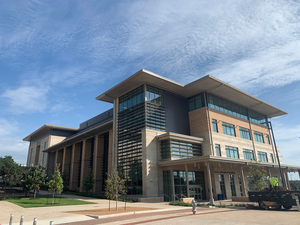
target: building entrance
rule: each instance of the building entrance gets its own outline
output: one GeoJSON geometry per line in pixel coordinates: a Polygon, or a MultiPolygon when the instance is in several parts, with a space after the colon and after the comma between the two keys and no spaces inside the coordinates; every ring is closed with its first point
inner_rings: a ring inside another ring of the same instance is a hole
{"type": "Polygon", "coordinates": [[[194,198],[196,200],[203,200],[202,191],[202,186],[200,185],[190,185],[189,187],[189,191],[190,197],[194,198]]]}

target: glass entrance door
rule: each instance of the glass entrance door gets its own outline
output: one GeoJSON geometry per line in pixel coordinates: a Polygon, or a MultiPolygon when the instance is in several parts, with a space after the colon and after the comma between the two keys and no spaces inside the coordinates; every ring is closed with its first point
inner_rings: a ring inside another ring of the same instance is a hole
{"type": "Polygon", "coordinates": [[[223,174],[219,174],[219,178],[220,186],[222,197],[223,201],[225,199],[227,199],[225,186],[224,175],[223,174]]]}
{"type": "Polygon", "coordinates": [[[194,198],[196,200],[203,200],[202,193],[202,189],[201,185],[190,185],[189,188],[190,197],[194,198]]]}

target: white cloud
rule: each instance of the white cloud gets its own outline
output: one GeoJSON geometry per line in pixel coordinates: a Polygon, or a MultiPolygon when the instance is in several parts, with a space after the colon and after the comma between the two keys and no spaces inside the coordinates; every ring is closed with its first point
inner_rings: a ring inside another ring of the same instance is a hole
{"type": "Polygon", "coordinates": [[[300,136],[299,132],[300,128],[300,124],[285,124],[281,122],[277,119],[272,122],[274,131],[275,139],[277,146],[279,146],[280,150],[280,152],[283,157],[282,159],[284,164],[295,165],[299,165],[300,159],[300,153],[299,155],[300,149],[300,136]]]}
{"type": "Polygon", "coordinates": [[[32,86],[34,85],[30,86],[22,86],[18,88],[14,89],[7,89],[0,97],[5,100],[6,103],[8,104],[7,111],[13,114],[20,114],[29,113],[42,112],[46,109],[47,105],[47,95],[49,88],[47,87],[32,86]]]}
{"type": "Polygon", "coordinates": [[[0,136],[15,135],[13,134],[19,131],[19,129],[17,121],[13,120],[10,121],[4,118],[0,118],[0,136]]]}
{"type": "Polygon", "coordinates": [[[26,163],[28,151],[28,142],[26,142],[22,141],[22,137],[14,136],[15,137],[5,136],[0,135],[0,140],[1,144],[0,149],[0,156],[6,156],[4,155],[12,156],[15,161],[16,162],[20,164],[25,165],[26,163]]]}

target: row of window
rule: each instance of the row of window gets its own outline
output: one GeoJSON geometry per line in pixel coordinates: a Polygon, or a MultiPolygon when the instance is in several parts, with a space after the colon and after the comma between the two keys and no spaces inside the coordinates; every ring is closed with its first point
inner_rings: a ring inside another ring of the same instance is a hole
{"type": "MultiPolygon", "coordinates": [[[[238,148],[236,147],[229,146],[225,146],[226,153],[226,157],[239,159],[240,158],[238,148]]],[[[268,158],[267,153],[258,151],[257,154],[258,156],[258,160],[262,162],[269,162],[274,163],[274,158],[272,153],[270,153],[269,158],[271,160],[268,160],[268,158]]],[[[244,159],[249,160],[254,160],[254,155],[253,150],[245,149],[243,149],[243,155],[244,159]]],[[[218,156],[222,156],[221,151],[220,145],[219,144],[215,144],[216,155],[218,156]]]]}
{"type": "MultiPolygon", "coordinates": [[[[223,134],[224,134],[236,137],[236,134],[235,127],[233,124],[225,123],[227,122],[222,122],[223,134]]],[[[246,128],[240,127],[239,126],[240,136],[240,137],[244,139],[251,140],[250,130],[246,128]]],[[[256,142],[265,143],[263,135],[263,133],[255,131],[254,132],[254,138],[256,142]]],[[[214,132],[218,132],[217,120],[213,119],[212,120],[212,124],[213,130],[214,132]]],[[[272,144],[270,142],[270,138],[268,134],[266,134],[266,140],[268,144],[272,144]]]]}

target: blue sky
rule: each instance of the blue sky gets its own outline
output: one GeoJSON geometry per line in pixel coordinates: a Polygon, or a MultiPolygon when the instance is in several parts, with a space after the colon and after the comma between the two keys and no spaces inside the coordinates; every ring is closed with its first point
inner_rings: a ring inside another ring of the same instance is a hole
{"type": "Polygon", "coordinates": [[[17,0],[15,1],[2,1],[0,7],[0,69],[1,73],[0,92],[0,155],[12,155],[18,163],[25,164],[27,155],[28,143],[22,141],[23,138],[46,123],[77,128],[80,123],[112,107],[112,105],[95,100],[96,96],[143,68],[181,83],[186,84],[208,74],[214,76],[288,112],[288,115],[272,119],[276,139],[285,164],[300,165],[300,121],[299,117],[300,103],[300,24],[299,19],[300,5],[298,1],[233,1],[197,1],[156,0],[146,1],[125,0],[121,1],[75,1],[59,1],[17,0]]]}

